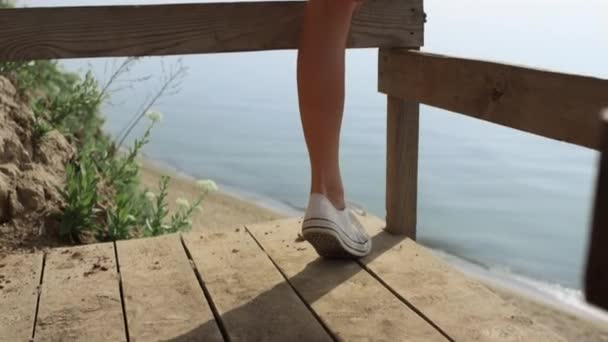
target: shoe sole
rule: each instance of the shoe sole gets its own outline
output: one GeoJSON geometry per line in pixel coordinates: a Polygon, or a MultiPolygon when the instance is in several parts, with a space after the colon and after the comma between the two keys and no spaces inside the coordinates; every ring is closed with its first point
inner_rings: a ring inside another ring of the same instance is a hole
{"type": "Polygon", "coordinates": [[[309,242],[317,252],[321,256],[325,258],[350,259],[357,259],[365,256],[370,253],[368,251],[367,253],[354,250],[343,243],[336,232],[329,230],[324,230],[312,228],[304,228],[302,234],[303,238],[309,242]]]}

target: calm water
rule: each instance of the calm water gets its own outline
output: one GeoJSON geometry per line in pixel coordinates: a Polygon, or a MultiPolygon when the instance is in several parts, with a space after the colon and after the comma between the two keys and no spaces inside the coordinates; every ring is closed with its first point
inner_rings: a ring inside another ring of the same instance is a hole
{"type": "MultiPolygon", "coordinates": [[[[419,237],[423,243],[486,266],[573,288],[580,288],[597,155],[589,150],[518,132],[430,107],[422,107],[419,188],[419,237]]],[[[155,107],[166,116],[154,133],[146,154],[195,176],[212,178],[221,183],[281,201],[297,208],[304,207],[308,186],[308,162],[298,115],[295,81],[295,51],[184,56],[181,62],[190,69],[177,94],[164,99],[155,107]]],[[[601,0],[574,1],[512,0],[479,1],[475,0],[444,1],[430,0],[425,2],[428,20],[425,50],[523,64],[567,72],[608,77],[608,2],[601,0]]],[[[348,53],[347,97],[341,160],[349,199],[366,207],[375,214],[383,216],[384,194],[386,108],[385,98],[376,91],[376,50],[355,50],[348,53]]],[[[105,110],[108,130],[115,133],[122,128],[145,99],[158,85],[162,70],[160,57],[141,60],[132,71],[130,79],[150,74],[154,77],[131,88],[118,90],[105,110]]],[[[68,68],[86,68],[88,63],[103,81],[116,60],[99,59],[86,61],[66,61],[68,68]]],[[[29,1],[33,5],[86,3],[82,1],[45,1],[29,1]]],[[[173,65],[178,58],[163,58],[165,66],[173,65]]],[[[88,3],[124,3],[128,1],[97,1],[88,3]]]]}

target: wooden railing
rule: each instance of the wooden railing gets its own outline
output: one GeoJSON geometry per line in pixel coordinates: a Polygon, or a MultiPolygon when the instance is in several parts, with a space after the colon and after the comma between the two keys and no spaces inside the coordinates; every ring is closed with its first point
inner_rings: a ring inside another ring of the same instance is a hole
{"type": "MultiPolygon", "coordinates": [[[[386,231],[416,239],[419,104],[423,103],[528,132],[602,151],[604,155],[597,195],[593,235],[589,256],[586,288],[590,299],[608,309],[607,289],[608,207],[608,143],[601,144],[598,114],[603,107],[608,107],[608,80],[577,76],[494,63],[435,55],[415,51],[423,45],[425,15],[422,0],[367,0],[354,19],[348,43],[349,48],[379,47],[379,90],[387,95],[387,138],[386,231]]],[[[0,61],[59,58],[162,55],[286,49],[296,48],[305,2],[271,2],[261,2],[166,5],[7,9],[0,10],[0,61]]]]}
{"type": "Polygon", "coordinates": [[[608,107],[608,80],[579,76],[495,63],[397,49],[383,49],[380,54],[379,67],[379,90],[387,95],[414,102],[419,102],[542,136],[598,150],[600,145],[599,114],[603,107],[608,107]]]}
{"type": "Polygon", "coordinates": [[[608,80],[558,73],[496,63],[429,54],[405,49],[381,49],[379,56],[379,91],[388,95],[388,117],[387,222],[390,232],[406,234],[415,239],[416,223],[416,184],[419,102],[516,129],[598,150],[600,146],[600,135],[599,114],[603,107],[608,107],[608,80]]]}
{"type": "Polygon", "coordinates": [[[599,307],[608,308],[608,110],[602,127],[599,113],[608,106],[608,80],[558,73],[496,63],[443,56],[402,49],[381,49],[379,57],[379,91],[388,95],[387,186],[386,192],[387,220],[387,231],[416,238],[417,177],[419,104],[423,103],[523,131],[601,151],[603,155],[601,160],[596,195],[593,226],[590,240],[585,283],[585,288],[588,299],[599,307]]]}
{"type": "MultiPolygon", "coordinates": [[[[127,56],[143,56],[285,49],[297,48],[299,30],[304,11],[305,1],[268,1],[264,2],[216,3],[132,6],[112,6],[8,9],[0,11],[0,60],[127,56]]],[[[355,16],[348,45],[353,48],[380,47],[417,47],[422,45],[424,16],[421,0],[369,0],[355,16]]]]}
{"type": "Polygon", "coordinates": [[[591,235],[590,235],[585,278],[585,291],[587,299],[593,303],[608,310],[608,110],[604,110],[602,117],[602,142],[600,146],[601,155],[599,169],[591,235]]]}

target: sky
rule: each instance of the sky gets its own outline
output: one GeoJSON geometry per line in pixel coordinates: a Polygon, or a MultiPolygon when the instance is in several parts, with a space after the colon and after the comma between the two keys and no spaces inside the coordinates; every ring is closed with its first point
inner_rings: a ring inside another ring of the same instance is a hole
{"type": "Polygon", "coordinates": [[[425,7],[428,17],[428,23],[426,27],[426,45],[424,50],[482,59],[489,59],[559,71],[608,78],[608,0],[460,0],[456,1],[438,0],[426,0],[425,7]]]}

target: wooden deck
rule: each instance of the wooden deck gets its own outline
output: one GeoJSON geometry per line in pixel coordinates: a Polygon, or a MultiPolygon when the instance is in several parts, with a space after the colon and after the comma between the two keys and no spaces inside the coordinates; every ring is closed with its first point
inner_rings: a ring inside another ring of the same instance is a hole
{"type": "Polygon", "coordinates": [[[322,261],[306,242],[298,241],[299,219],[292,219],[220,230],[52,250],[48,254],[12,255],[0,261],[0,340],[5,341],[84,341],[327,341],[335,340],[356,341],[557,341],[562,339],[489,291],[482,285],[465,277],[413,241],[381,232],[385,222],[370,215],[360,218],[373,235],[374,253],[361,261],[322,261]]]}

